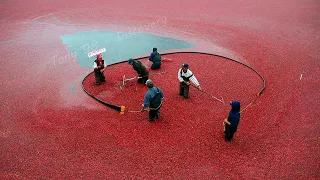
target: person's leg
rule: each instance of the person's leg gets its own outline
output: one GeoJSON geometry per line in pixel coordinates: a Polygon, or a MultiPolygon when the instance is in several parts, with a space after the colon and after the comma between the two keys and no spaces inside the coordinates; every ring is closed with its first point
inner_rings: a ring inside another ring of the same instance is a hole
{"type": "Polygon", "coordinates": [[[156,114],[156,119],[159,119],[160,117],[160,109],[162,105],[160,105],[160,107],[155,111],[157,111],[156,114]]]}
{"type": "Polygon", "coordinates": [[[230,141],[231,141],[237,129],[233,127],[230,127],[230,132],[229,137],[230,141]]]}
{"type": "Polygon", "coordinates": [[[101,73],[101,82],[106,82],[105,77],[103,72],[99,72],[101,73]]]}
{"type": "Polygon", "coordinates": [[[94,71],[95,78],[96,82],[95,83],[96,85],[100,85],[100,78],[101,80],[100,75],[98,71],[94,71]]]}
{"type": "Polygon", "coordinates": [[[185,99],[189,98],[189,85],[186,85],[184,88],[184,96],[183,94],[184,98],[187,98],[185,99]]]}
{"type": "Polygon", "coordinates": [[[225,140],[227,141],[231,141],[232,137],[230,137],[231,135],[231,129],[230,125],[226,124],[225,129],[225,140]]]}
{"type": "Polygon", "coordinates": [[[161,67],[161,63],[160,62],[157,62],[153,63],[150,69],[155,70],[160,68],[161,67]]]}
{"type": "Polygon", "coordinates": [[[155,121],[156,116],[157,112],[156,110],[150,110],[149,113],[149,121],[155,121]]]}
{"type": "Polygon", "coordinates": [[[184,84],[186,83],[180,82],[179,93],[180,96],[183,96],[184,94],[184,84]]]}

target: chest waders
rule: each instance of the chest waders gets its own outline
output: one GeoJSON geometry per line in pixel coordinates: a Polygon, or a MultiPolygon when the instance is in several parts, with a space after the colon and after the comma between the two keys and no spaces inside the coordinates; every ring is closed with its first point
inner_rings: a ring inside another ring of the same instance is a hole
{"type": "Polygon", "coordinates": [[[189,98],[189,84],[188,86],[184,81],[186,81],[187,82],[191,81],[189,80],[193,75],[193,74],[187,77],[183,76],[182,75],[182,71],[183,71],[181,68],[180,75],[183,79],[184,80],[183,82],[180,82],[180,86],[179,95],[184,96],[184,98],[189,98]]]}
{"type": "Polygon", "coordinates": [[[180,75],[183,79],[184,81],[189,82],[191,80],[189,80],[193,75],[193,74],[187,77],[183,76],[182,77],[182,72],[183,70],[181,68],[180,75]]]}

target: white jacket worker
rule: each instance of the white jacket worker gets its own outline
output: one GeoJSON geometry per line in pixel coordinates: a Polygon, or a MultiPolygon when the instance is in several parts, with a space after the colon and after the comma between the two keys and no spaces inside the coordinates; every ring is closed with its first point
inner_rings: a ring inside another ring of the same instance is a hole
{"type": "Polygon", "coordinates": [[[180,86],[179,95],[184,96],[184,98],[189,98],[189,90],[190,80],[200,91],[201,89],[200,85],[198,81],[191,71],[187,68],[189,67],[187,63],[184,63],[180,69],[179,68],[178,75],[178,79],[180,82],[180,86]]]}

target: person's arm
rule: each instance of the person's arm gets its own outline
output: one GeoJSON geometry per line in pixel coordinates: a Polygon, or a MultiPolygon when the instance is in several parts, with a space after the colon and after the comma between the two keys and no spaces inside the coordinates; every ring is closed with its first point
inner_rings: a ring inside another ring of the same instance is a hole
{"type": "Polygon", "coordinates": [[[178,72],[178,79],[181,83],[182,82],[184,81],[182,77],[181,78],[181,73],[180,73],[182,69],[180,68],[178,72]]]}
{"type": "Polygon", "coordinates": [[[191,76],[190,78],[190,81],[198,87],[200,85],[196,77],[195,77],[195,75],[192,75],[192,72],[190,70],[188,70],[189,72],[188,72],[188,76],[191,76]],[[192,75],[192,76],[191,75],[192,75]]]}
{"type": "Polygon", "coordinates": [[[159,87],[160,96],[163,100],[164,96],[164,95],[161,89],[159,87]]]}
{"type": "Polygon", "coordinates": [[[224,123],[229,124],[227,125],[231,125],[231,123],[226,119],[228,118],[224,119],[224,123]]]}
{"type": "Polygon", "coordinates": [[[152,52],[149,57],[149,61],[151,61],[152,63],[153,59],[153,58],[155,54],[152,52]]]}
{"type": "MultiPolygon", "coordinates": [[[[194,75],[190,77],[190,81],[194,84],[195,84],[196,87],[200,90],[201,90],[201,87],[196,77],[194,76],[196,75],[194,75]]],[[[191,70],[190,72],[190,76],[192,74],[191,70]]]]}
{"type": "Polygon", "coordinates": [[[150,96],[149,92],[147,92],[144,97],[143,110],[148,110],[150,105],[150,96]]]}
{"type": "Polygon", "coordinates": [[[102,71],[100,72],[104,72],[104,71],[107,66],[105,60],[104,63],[104,68],[100,70],[102,71]]]}

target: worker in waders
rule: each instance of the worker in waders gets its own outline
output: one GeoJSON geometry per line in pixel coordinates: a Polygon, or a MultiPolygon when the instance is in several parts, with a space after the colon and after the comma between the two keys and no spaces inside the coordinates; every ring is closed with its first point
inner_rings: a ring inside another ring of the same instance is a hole
{"type": "Polygon", "coordinates": [[[138,73],[138,83],[143,84],[141,83],[146,83],[147,79],[148,81],[149,72],[147,71],[145,66],[139,61],[137,61],[133,59],[129,59],[128,62],[128,64],[132,65],[133,69],[138,73]]]}
{"type": "Polygon", "coordinates": [[[151,81],[150,79],[146,81],[146,85],[149,89],[146,93],[144,97],[144,103],[142,108],[144,108],[141,110],[145,110],[149,111],[149,121],[152,122],[159,118],[160,116],[160,109],[162,105],[162,100],[164,97],[164,95],[162,91],[159,87],[154,87],[152,80],[151,81]]]}
{"type": "Polygon", "coordinates": [[[184,97],[185,98],[189,98],[189,92],[190,80],[200,91],[201,89],[200,85],[198,81],[191,71],[190,69],[189,71],[189,65],[186,63],[185,62],[179,70],[178,73],[178,79],[180,82],[180,84],[179,95],[184,97]]]}
{"type": "Polygon", "coordinates": [[[158,69],[161,67],[161,59],[162,61],[161,56],[157,51],[157,48],[153,48],[153,52],[151,53],[149,57],[149,61],[153,62],[152,63],[151,69],[153,70],[158,69]]]}
{"type": "Polygon", "coordinates": [[[95,85],[100,85],[101,82],[106,82],[105,77],[103,73],[104,73],[104,70],[106,66],[105,62],[102,58],[102,55],[100,54],[98,54],[96,59],[93,64],[95,79],[95,85]]]}
{"type": "Polygon", "coordinates": [[[230,102],[231,107],[231,111],[229,112],[229,116],[223,122],[223,123],[225,127],[225,132],[224,130],[225,136],[225,140],[228,142],[230,142],[232,139],[234,135],[237,130],[240,119],[240,102],[236,101],[231,101],[233,102],[230,102]]]}

